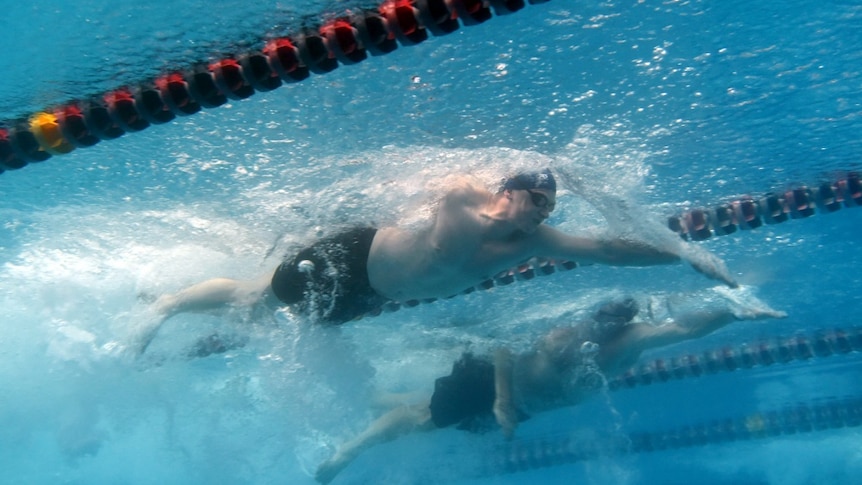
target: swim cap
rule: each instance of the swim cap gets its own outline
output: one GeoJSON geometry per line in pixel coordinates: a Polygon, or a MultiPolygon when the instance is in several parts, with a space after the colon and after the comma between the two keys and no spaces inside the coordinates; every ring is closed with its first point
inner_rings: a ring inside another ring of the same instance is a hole
{"type": "Polygon", "coordinates": [[[501,190],[528,190],[533,189],[548,190],[556,193],[556,182],[554,176],[548,168],[541,171],[527,172],[522,172],[515,175],[504,180],[501,190]]]}

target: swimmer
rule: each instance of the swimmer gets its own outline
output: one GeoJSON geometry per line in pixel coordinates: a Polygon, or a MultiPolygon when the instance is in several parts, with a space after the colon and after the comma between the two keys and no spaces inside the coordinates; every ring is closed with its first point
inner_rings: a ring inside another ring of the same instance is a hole
{"type": "Polygon", "coordinates": [[[477,430],[479,424],[497,422],[506,438],[512,438],[519,422],[531,414],[574,405],[604,388],[607,380],[619,376],[634,364],[644,351],[707,335],[735,321],[786,317],[786,313],[774,310],[755,298],[749,297],[747,302],[723,301],[662,319],[661,326],[651,321],[633,321],[641,312],[649,320],[651,311],[640,311],[638,303],[632,298],[611,301],[601,306],[591,319],[572,326],[556,328],[537,341],[532,350],[516,355],[504,348],[487,357],[465,354],[454,364],[451,375],[436,379],[431,399],[414,405],[402,405],[381,416],[359,435],[341,446],[332,457],[318,467],[315,478],[322,483],[328,483],[360,454],[374,445],[393,440],[402,435],[457,425],[460,429],[477,430]]]}
{"type": "Polygon", "coordinates": [[[153,322],[140,331],[135,345],[143,352],[163,321],[180,312],[212,310],[227,305],[250,305],[267,298],[285,304],[298,306],[301,311],[312,315],[322,322],[340,324],[377,310],[385,303],[429,300],[451,297],[499,273],[536,257],[577,262],[582,265],[595,264],[642,266],[673,263],[686,259],[695,270],[735,288],[736,284],[719,258],[690,258],[683,244],[667,250],[646,243],[621,239],[606,240],[566,234],[544,223],[556,206],[556,180],[550,170],[522,172],[505,179],[495,193],[463,181],[452,187],[443,197],[431,224],[419,232],[393,227],[383,228],[357,227],[323,239],[287,258],[275,271],[249,281],[221,278],[211,279],[157,299],[153,306],[156,316],[153,322]]]}

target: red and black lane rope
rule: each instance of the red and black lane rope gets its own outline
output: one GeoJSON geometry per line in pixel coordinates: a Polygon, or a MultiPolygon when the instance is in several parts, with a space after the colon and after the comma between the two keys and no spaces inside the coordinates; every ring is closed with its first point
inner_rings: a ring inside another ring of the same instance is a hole
{"type": "Polygon", "coordinates": [[[826,181],[813,186],[800,186],[781,191],[772,192],[760,197],[745,196],[710,208],[698,208],[668,218],[668,227],[686,240],[701,241],[716,236],[734,234],[738,229],[745,230],[757,229],[765,224],[777,224],[788,220],[807,218],[817,213],[832,213],[844,208],[862,207],[862,182],[858,173],[849,172],[831,181],[826,181]]]}
{"type": "Polygon", "coordinates": [[[77,100],[39,112],[25,118],[0,123],[0,171],[13,170],[82,148],[171,121],[177,117],[192,115],[204,108],[215,108],[231,100],[245,99],[257,92],[264,92],[308,78],[310,73],[323,74],[345,65],[361,62],[370,55],[379,56],[394,51],[399,45],[408,46],[423,42],[431,34],[438,36],[456,31],[463,25],[468,26],[482,23],[496,15],[515,13],[529,4],[545,3],[549,0],[384,0],[377,9],[345,13],[314,28],[304,28],[294,34],[270,40],[261,49],[167,73],[155,79],[132,86],[124,86],[98,96],[77,100]]]}
{"type": "MultiPolygon", "coordinates": [[[[457,294],[447,298],[453,298],[459,294],[464,295],[479,291],[489,290],[496,287],[506,286],[519,281],[529,281],[538,276],[546,276],[575,269],[579,266],[574,261],[533,258],[525,263],[501,272],[493,277],[485,280],[474,286],[468,288],[457,294]]],[[[411,308],[423,303],[434,303],[438,298],[430,298],[422,300],[409,300],[402,302],[390,301],[370,312],[357,318],[371,317],[378,316],[383,313],[390,313],[403,308],[411,308]]]]}

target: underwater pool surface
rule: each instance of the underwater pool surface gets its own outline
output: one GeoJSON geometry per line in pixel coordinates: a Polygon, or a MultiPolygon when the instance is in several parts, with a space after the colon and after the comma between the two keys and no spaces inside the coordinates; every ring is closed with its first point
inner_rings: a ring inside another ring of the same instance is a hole
{"type": "MultiPolygon", "coordinates": [[[[557,208],[547,222],[563,231],[587,235],[618,234],[678,245],[666,222],[729,203],[806,188],[818,196],[838,182],[857,183],[862,151],[862,6],[850,1],[725,2],[687,1],[590,2],[550,0],[409,45],[299,81],[147,128],[0,173],[0,483],[37,484],[312,484],[316,467],[381,414],[373,399],[381,393],[428,393],[465,350],[486,353],[502,345],[521,350],[553,327],[575,322],[609,296],[633,295],[644,302],[682,294],[695,306],[724,290],[686,264],[637,268],[586,266],[331,327],[312,324],[284,309],[261,308],[178,315],[166,321],[143,356],[123,352],[129,335],[148,318],[154,298],[217,275],[248,279],[273,270],[288,252],[338,228],[359,224],[423,226],[453,174],[468,173],[491,186],[517,167],[550,167],[558,176],[557,208]]],[[[739,294],[788,313],[784,319],[736,322],[705,337],[646,352],[635,370],[577,406],[541,413],[522,423],[510,442],[497,429],[478,434],[450,428],[406,436],[366,451],[331,483],[466,483],[764,484],[857,483],[862,477],[862,409],[860,198],[790,212],[788,219],[684,244],[719,256],[742,286],[739,294]]],[[[6,75],[0,83],[0,131],[38,112],[263,47],[267,42],[350,13],[376,9],[375,1],[82,1],[7,2],[0,24],[6,75]]]]}

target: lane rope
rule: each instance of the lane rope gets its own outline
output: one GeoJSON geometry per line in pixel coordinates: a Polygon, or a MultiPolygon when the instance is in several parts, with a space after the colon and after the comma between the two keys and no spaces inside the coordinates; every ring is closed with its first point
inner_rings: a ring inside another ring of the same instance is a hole
{"type": "Polygon", "coordinates": [[[716,419],[662,430],[638,432],[606,438],[577,439],[567,435],[527,440],[520,440],[501,446],[486,471],[490,475],[513,473],[586,461],[596,458],[646,453],[734,442],[765,439],[811,433],[843,428],[855,428],[862,425],[862,397],[845,397],[803,402],[768,411],[761,411],[741,416],[716,419]]]}
{"type": "Polygon", "coordinates": [[[243,100],[258,92],[266,92],[308,78],[310,73],[325,74],[342,65],[356,64],[372,56],[386,55],[401,46],[410,46],[426,41],[430,33],[441,37],[462,27],[481,24],[493,17],[517,12],[529,4],[545,3],[550,0],[384,0],[376,10],[348,11],[315,27],[305,27],[295,33],[268,41],[262,48],[165,74],[132,86],[123,86],[98,96],[76,100],[22,118],[0,122],[0,172],[14,170],[83,148],[186,116],[223,105],[229,100],[243,100]]]}
{"type": "Polygon", "coordinates": [[[717,204],[710,208],[696,208],[668,218],[667,226],[686,240],[702,241],[715,236],[730,235],[739,230],[751,230],[759,228],[765,224],[772,225],[795,219],[809,218],[817,213],[826,214],[835,212],[843,208],[850,208],[862,206],[862,184],[858,173],[850,171],[830,181],[823,181],[812,186],[800,185],[794,188],[771,192],[759,197],[747,195],[730,201],[717,204]]]}
{"type": "Polygon", "coordinates": [[[820,330],[806,334],[800,334],[789,337],[775,337],[768,340],[762,339],[751,343],[734,346],[727,346],[698,353],[687,353],[677,356],[656,358],[634,366],[608,382],[608,389],[613,391],[722,373],[739,371],[843,355],[862,351],[862,327],[853,327],[845,329],[820,330]]]}

